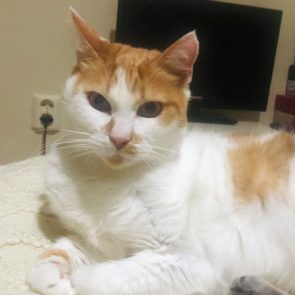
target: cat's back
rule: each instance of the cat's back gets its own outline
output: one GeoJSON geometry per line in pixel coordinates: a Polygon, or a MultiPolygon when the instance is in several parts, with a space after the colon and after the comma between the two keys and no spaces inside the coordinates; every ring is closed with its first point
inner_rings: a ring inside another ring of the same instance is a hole
{"type": "Polygon", "coordinates": [[[199,177],[204,173],[209,177],[211,172],[211,180],[217,177],[226,176],[222,181],[230,180],[233,197],[245,202],[250,202],[254,200],[258,200],[262,201],[275,195],[295,198],[295,159],[295,135],[284,132],[270,132],[264,135],[246,134],[236,134],[224,135],[212,132],[202,132],[192,131],[187,133],[182,150],[182,156],[187,166],[194,171],[193,173],[199,177]]]}
{"type": "MultiPolygon", "coordinates": [[[[268,275],[268,279],[277,284],[280,279],[280,286],[294,288],[292,277],[294,277],[295,251],[293,246],[295,238],[294,224],[295,220],[295,140],[294,135],[281,132],[273,132],[262,136],[250,135],[232,135],[228,136],[191,134],[188,143],[189,148],[199,153],[200,158],[194,168],[195,173],[194,208],[194,226],[192,230],[201,242],[213,264],[222,268],[224,273],[245,275],[246,273],[268,275]]],[[[228,281],[234,278],[229,276],[228,281]]]]}
{"type": "Polygon", "coordinates": [[[242,261],[244,261],[244,272],[253,270],[258,274],[267,274],[272,282],[276,284],[280,281],[280,286],[288,289],[294,289],[293,279],[294,275],[295,253],[294,247],[295,233],[294,227],[295,219],[295,139],[294,135],[283,132],[273,132],[273,133],[261,136],[234,136],[231,140],[233,144],[227,153],[231,176],[232,186],[232,197],[234,204],[234,213],[230,215],[235,219],[235,226],[238,234],[235,238],[240,239],[240,245],[242,253],[242,261]]]}
{"type": "Polygon", "coordinates": [[[262,201],[266,201],[270,198],[276,198],[290,199],[295,198],[295,192],[293,184],[295,177],[294,165],[295,153],[295,139],[294,135],[283,132],[276,132],[261,136],[234,136],[230,138],[232,145],[227,154],[229,163],[231,169],[232,179],[236,196],[245,201],[249,201],[257,199],[262,201]]]}

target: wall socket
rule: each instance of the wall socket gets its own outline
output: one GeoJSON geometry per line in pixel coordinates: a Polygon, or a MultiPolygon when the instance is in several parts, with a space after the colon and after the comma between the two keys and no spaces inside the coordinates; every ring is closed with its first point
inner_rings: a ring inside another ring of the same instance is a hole
{"type": "Polygon", "coordinates": [[[32,100],[32,129],[37,132],[42,132],[44,127],[43,126],[40,121],[40,117],[44,114],[48,113],[49,114],[53,117],[53,121],[51,125],[48,126],[48,130],[53,132],[53,131],[57,132],[61,128],[60,123],[60,96],[55,95],[39,94],[34,94],[32,100]]]}

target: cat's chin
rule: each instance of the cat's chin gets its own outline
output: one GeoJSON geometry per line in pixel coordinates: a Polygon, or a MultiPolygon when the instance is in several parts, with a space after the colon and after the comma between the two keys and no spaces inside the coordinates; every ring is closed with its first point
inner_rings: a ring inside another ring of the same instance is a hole
{"type": "Polygon", "coordinates": [[[119,154],[108,157],[104,159],[105,164],[106,164],[113,169],[121,169],[129,167],[133,165],[134,165],[134,161],[132,161],[121,155],[117,155],[119,154]]]}

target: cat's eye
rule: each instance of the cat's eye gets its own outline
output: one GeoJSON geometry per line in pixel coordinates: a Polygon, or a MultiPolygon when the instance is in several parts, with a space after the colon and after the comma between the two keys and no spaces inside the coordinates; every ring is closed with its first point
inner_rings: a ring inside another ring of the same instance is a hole
{"type": "Polygon", "coordinates": [[[137,113],[137,115],[142,117],[149,118],[154,118],[160,115],[162,111],[163,107],[163,104],[159,102],[148,102],[143,104],[138,108],[137,113]]]}
{"type": "Polygon", "coordinates": [[[110,114],[112,110],[110,104],[104,96],[96,92],[88,92],[87,95],[88,100],[91,106],[97,110],[98,110],[105,113],[110,114]]]}

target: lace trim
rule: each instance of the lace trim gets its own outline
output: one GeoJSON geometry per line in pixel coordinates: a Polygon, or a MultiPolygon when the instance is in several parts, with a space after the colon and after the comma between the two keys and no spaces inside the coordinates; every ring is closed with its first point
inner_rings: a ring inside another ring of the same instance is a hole
{"type": "Polygon", "coordinates": [[[18,294],[23,295],[36,294],[30,291],[25,283],[25,277],[30,267],[41,252],[51,244],[40,228],[40,216],[45,218],[50,225],[50,217],[47,217],[39,215],[42,200],[40,196],[44,191],[43,187],[42,174],[43,158],[37,157],[21,162],[15,163],[0,167],[0,293],[5,295],[12,294],[18,294]]]}

